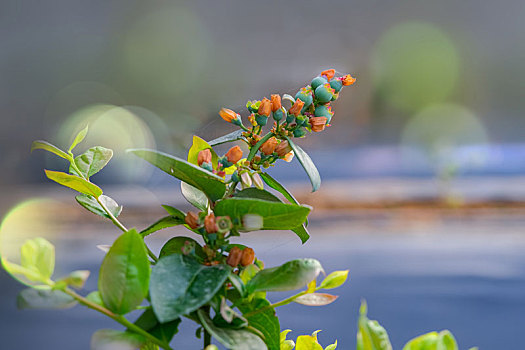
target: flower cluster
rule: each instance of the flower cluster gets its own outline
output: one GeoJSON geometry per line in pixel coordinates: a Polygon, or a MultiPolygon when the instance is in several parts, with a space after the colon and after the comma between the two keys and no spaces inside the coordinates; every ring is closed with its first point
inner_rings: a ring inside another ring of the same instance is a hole
{"type": "Polygon", "coordinates": [[[306,86],[299,89],[295,96],[272,94],[269,100],[266,96],[261,100],[248,101],[246,106],[250,114],[248,118],[252,128],[247,128],[243,123],[240,115],[231,109],[222,108],[219,113],[223,119],[238,126],[244,130],[243,137],[250,149],[257,146],[259,154],[248,160],[250,169],[257,171],[260,167],[267,168],[272,165],[278,158],[290,162],[293,157],[293,151],[287,139],[304,137],[309,132],[319,132],[324,130],[326,126],[330,126],[334,114],[331,108],[331,102],[337,99],[342,88],[353,84],[357,80],[349,74],[336,77],[334,68],[323,71],[306,86]],[[262,129],[267,123],[271,116],[273,120],[273,126],[270,133],[265,137],[261,136],[262,129]],[[282,99],[290,102],[289,109],[283,106],[282,99]]]}

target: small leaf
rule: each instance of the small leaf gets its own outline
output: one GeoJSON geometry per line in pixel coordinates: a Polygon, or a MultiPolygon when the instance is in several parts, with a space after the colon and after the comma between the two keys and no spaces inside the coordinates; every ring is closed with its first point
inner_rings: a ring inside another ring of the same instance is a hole
{"type": "Polygon", "coordinates": [[[59,290],[27,288],[20,292],[17,298],[17,307],[20,309],[66,309],[75,306],[77,303],[72,297],[59,290]]]}
{"type": "Polygon", "coordinates": [[[141,347],[147,343],[146,339],[142,336],[138,334],[129,332],[122,332],[114,330],[107,329],[103,329],[98,331],[94,333],[91,339],[91,350],[135,350],[141,347]]]}
{"type": "Polygon", "coordinates": [[[244,139],[243,135],[242,137],[243,130],[240,129],[233,132],[208,142],[209,146],[214,146],[225,143],[244,139]]]}
{"type": "Polygon", "coordinates": [[[208,204],[208,199],[206,195],[201,191],[194,187],[184,182],[181,182],[181,192],[185,199],[191,204],[195,207],[203,211],[207,210],[208,204]]]}
{"type": "Polygon", "coordinates": [[[366,302],[363,301],[360,308],[360,314],[358,323],[357,344],[357,350],[393,350],[386,330],[376,321],[367,319],[367,307],[366,302]]]}
{"type": "Polygon", "coordinates": [[[162,323],[171,321],[183,315],[194,311],[209,301],[223,285],[230,273],[230,269],[227,265],[205,266],[200,264],[194,258],[180,254],[172,254],[161,257],[153,268],[151,279],[150,293],[152,306],[157,317],[162,323]]]}
{"type": "MultiPolygon", "coordinates": [[[[271,308],[248,317],[246,317],[250,326],[260,331],[264,336],[264,341],[268,348],[268,350],[280,350],[280,326],[279,321],[275,314],[275,310],[271,308]]],[[[239,309],[243,314],[266,307],[271,304],[268,300],[260,298],[256,298],[249,304],[243,304],[239,305],[239,309]]]]}
{"type": "Polygon", "coordinates": [[[447,350],[458,350],[458,346],[454,337],[448,330],[444,330],[439,333],[434,331],[417,337],[409,341],[403,348],[403,350],[424,350],[428,349],[447,350]]]}
{"type": "Polygon", "coordinates": [[[210,149],[212,156],[212,164],[214,169],[216,169],[218,165],[218,156],[212,148],[206,141],[199,137],[195,135],[193,137],[193,143],[189,150],[187,159],[189,163],[193,164],[198,166],[198,156],[199,152],[206,149],[210,149]]]}
{"type": "Polygon", "coordinates": [[[345,270],[343,271],[335,271],[329,274],[321,283],[319,287],[319,289],[333,289],[338,287],[345,283],[347,279],[349,270],[345,270]]]}
{"type": "Polygon", "coordinates": [[[21,249],[21,265],[25,268],[34,271],[39,274],[40,278],[39,280],[45,281],[51,277],[54,271],[55,263],[55,248],[50,242],[43,238],[37,238],[26,240],[21,249]]]}
{"type": "Polygon", "coordinates": [[[83,141],[87,134],[88,130],[88,125],[86,125],[86,127],[78,132],[73,141],[71,145],[68,150],[68,152],[71,152],[77,145],[83,141]]]}
{"type": "Polygon", "coordinates": [[[41,140],[37,140],[32,143],[31,148],[31,152],[36,149],[40,149],[45,150],[65,159],[69,160],[69,156],[68,154],[57,147],[46,141],[41,140]]]}
{"type": "Polygon", "coordinates": [[[332,344],[326,347],[324,350],[335,350],[337,347],[337,341],[336,339],[335,343],[332,344]]]}
{"type": "Polygon", "coordinates": [[[185,223],[184,218],[176,217],[170,215],[160,219],[151,225],[147,228],[141,231],[140,234],[144,237],[148,236],[149,235],[162,229],[171,227],[184,224],[185,223]]]}
{"type": "Polygon", "coordinates": [[[62,185],[70,188],[82,193],[93,196],[98,198],[103,193],[101,189],[96,185],[75,175],[55,171],[45,170],[46,176],[50,179],[62,185]]]}
{"type": "Polygon", "coordinates": [[[202,248],[198,242],[193,239],[189,237],[182,236],[178,236],[172,238],[165,243],[160,252],[159,258],[161,257],[173,254],[184,254],[183,249],[189,245],[187,244],[192,244],[194,251],[195,255],[204,259],[206,256],[202,248]]]}
{"type": "Polygon", "coordinates": [[[185,217],[185,213],[176,208],[173,207],[168,205],[162,205],[162,206],[171,216],[183,218],[185,217]]]}
{"type": "Polygon", "coordinates": [[[90,271],[86,270],[77,270],[72,272],[66,277],[61,279],[56,283],[61,282],[63,282],[70,286],[74,288],[81,289],[84,285],[90,274],[90,271]]]}
{"type": "Polygon", "coordinates": [[[151,163],[153,165],[174,177],[191,185],[204,192],[211,201],[215,201],[223,197],[226,190],[226,186],[223,181],[223,179],[211,173],[184,160],[158,151],[143,149],[134,149],[129,151],[151,163]]]}
{"type": "Polygon", "coordinates": [[[257,273],[247,284],[247,288],[250,292],[261,291],[284,291],[300,289],[305,286],[318,276],[319,273],[323,270],[321,264],[316,259],[296,259],[288,262],[280,266],[272,268],[264,269],[257,273]]]}
{"type": "Polygon", "coordinates": [[[338,297],[333,295],[322,293],[310,293],[298,297],[293,301],[299,304],[310,306],[322,306],[327,305],[335,301],[338,297]]]}
{"type": "Polygon", "coordinates": [[[206,314],[205,312],[199,309],[197,312],[202,325],[214,338],[227,348],[231,350],[266,350],[267,348],[263,340],[256,335],[244,329],[229,329],[216,327],[206,314]]]}
{"type": "Polygon", "coordinates": [[[243,215],[250,214],[255,214],[263,217],[263,225],[262,229],[271,230],[280,230],[293,229],[302,224],[306,218],[311,209],[305,206],[266,201],[258,199],[232,198],[227,198],[216,203],[214,210],[216,216],[230,216],[233,222],[242,222],[243,215]]]}
{"type": "MultiPolygon", "coordinates": [[[[75,197],[77,203],[89,211],[95,214],[109,219],[110,217],[93,196],[84,194],[81,194],[75,197]]],[[[114,217],[118,217],[121,212],[123,207],[119,205],[116,201],[109,197],[105,195],[100,195],[98,198],[111,213],[114,217]]]]}
{"type": "Polygon", "coordinates": [[[118,314],[125,314],[133,310],[139,306],[148,293],[149,280],[150,274],[150,266],[144,242],[142,238],[135,229],[132,229],[123,234],[115,241],[104,259],[100,269],[98,285],[101,296],[104,303],[108,309],[118,314]]]}
{"type": "Polygon", "coordinates": [[[74,174],[85,178],[89,178],[98,172],[107,165],[113,155],[113,150],[105,148],[100,146],[96,146],[89,149],[81,155],[77,156],[75,159],[75,163],[77,167],[81,172],[81,174],[77,174],[73,166],[71,164],[69,171],[74,174]]]}
{"type": "Polygon", "coordinates": [[[297,338],[296,343],[296,350],[323,350],[322,346],[318,343],[316,335],[311,336],[307,335],[302,335],[297,338]]]}
{"type": "Polygon", "coordinates": [[[321,184],[321,180],[320,175],[315,165],[307,153],[303,150],[297,145],[293,143],[291,139],[287,137],[287,139],[294,153],[308,175],[312,185],[312,192],[314,192],[319,188],[321,184]]]}

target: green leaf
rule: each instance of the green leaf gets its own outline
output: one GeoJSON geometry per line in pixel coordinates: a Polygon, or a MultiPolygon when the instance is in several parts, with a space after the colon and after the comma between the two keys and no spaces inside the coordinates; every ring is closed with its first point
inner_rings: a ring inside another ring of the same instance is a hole
{"type": "Polygon", "coordinates": [[[87,134],[88,130],[88,125],[86,125],[86,127],[78,132],[73,141],[71,145],[68,150],[68,152],[71,152],[77,145],[83,141],[87,134]]]}
{"type": "Polygon", "coordinates": [[[195,207],[201,210],[206,211],[208,206],[208,200],[207,196],[203,192],[192,186],[184,182],[181,182],[181,192],[185,199],[191,204],[195,207]]]}
{"type": "Polygon", "coordinates": [[[103,193],[101,189],[96,185],[75,175],[55,171],[45,170],[46,176],[50,179],[62,185],[70,188],[82,193],[93,196],[98,198],[103,193]]]}
{"type": "Polygon", "coordinates": [[[124,332],[113,330],[107,329],[103,329],[94,333],[91,339],[91,350],[135,350],[141,347],[147,343],[146,339],[142,336],[138,334],[129,332],[124,332]]]}
{"type": "Polygon", "coordinates": [[[210,149],[212,156],[212,164],[214,169],[216,169],[218,165],[218,156],[209,144],[205,140],[195,135],[193,137],[193,144],[189,150],[187,159],[189,163],[193,164],[198,166],[198,156],[199,152],[206,149],[210,149]]]}
{"type": "Polygon", "coordinates": [[[291,139],[287,137],[287,139],[295,155],[303,167],[310,179],[312,187],[312,192],[315,192],[319,188],[321,184],[321,180],[320,175],[315,165],[307,153],[302,150],[299,146],[293,143],[291,139]]]}
{"type": "Polygon", "coordinates": [[[292,330],[288,329],[283,331],[280,334],[280,350],[293,350],[295,346],[295,342],[292,340],[287,340],[286,337],[289,332],[292,330]]]}
{"type": "Polygon", "coordinates": [[[319,287],[319,289],[333,289],[338,287],[345,283],[347,279],[349,270],[345,270],[343,271],[335,271],[329,274],[321,283],[319,287]]]}
{"type": "Polygon", "coordinates": [[[144,242],[140,234],[134,229],[132,229],[121,235],[113,244],[103,261],[99,275],[98,287],[103,301],[108,309],[118,314],[125,314],[133,310],[139,306],[148,293],[149,280],[150,274],[150,266],[144,242]]]}
{"type": "MultiPolygon", "coordinates": [[[[75,197],[77,203],[89,211],[95,214],[109,219],[110,217],[93,196],[84,194],[81,194],[75,197]]],[[[109,197],[105,195],[100,195],[98,198],[112,214],[114,217],[118,217],[121,212],[123,207],[119,205],[116,201],[109,197]]]]}
{"type": "Polygon", "coordinates": [[[70,173],[87,178],[91,177],[105,167],[112,157],[114,152],[110,149],[105,148],[100,146],[96,146],[89,149],[81,155],[77,156],[75,159],[75,164],[82,174],[77,174],[76,170],[71,164],[69,169],[70,173]]]}
{"type": "Polygon", "coordinates": [[[240,129],[220,137],[208,142],[209,146],[214,146],[225,143],[245,139],[242,135],[243,131],[244,130],[240,129]]]}
{"type": "Polygon", "coordinates": [[[226,190],[226,186],[221,178],[205,170],[179,158],[158,151],[143,149],[134,149],[129,151],[144,159],[165,172],[195,187],[205,193],[212,202],[222,198],[226,190]]]}
{"type": "Polygon", "coordinates": [[[281,184],[267,173],[260,173],[260,175],[264,182],[269,186],[282,194],[290,203],[295,204],[299,204],[299,203],[291,193],[281,184]]]}
{"type": "Polygon", "coordinates": [[[55,263],[55,248],[50,242],[43,238],[39,238],[30,239],[25,241],[21,248],[21,265],[25,268],[34,271],[40,275],[40,280],[45,281],[51,277],[54,271],[55,263]]]}
{"type": "Polygon", "coordinates": [[[323,350],[322,346],[318,343],[316,335],[308,336],[310,335],[302,335],[297,338],[296,343],[296,350],[323,350]]]}
{"type": "Polygon", "coordinates": [[[337,341],[336,339],[335,343],[332,344],[326,347],[324,350],[335,350],[337,347],[337,341]]]}
{"type": "Polygon", "coordinates": [[[442,350],[458,350],[458,346],[456,341],[454,337],[447,329],[438,333],[434,331],[417,337],[409,341],[403,348],[403,350],[425,350],[429,349],[442,350]]]}
{"type": "Polygon", "coordinates": [[[162,229],[171,227],[184,224],[185,223],[184,218],[176,217],[170,215],[160,219],[151,225],[147,228],[141,231],[140,234],[144,237],[148,236],[149,235],[162,229]]]}
{"type": "Polygon", "coordinates": [[[17,307],[20,309],[66,309],[75,306],[77,303],[72,297],[59,290],[27,288],[20,292],[17,298],[17,307]]]}
{"type": "Polygon", "coordinates": [[[253,187],[249,187],[249,188],[244,189],[236,193],[235,193],[234,197],[237,198],[259,199],[274,202],[281,202],[281,200],[270,192],[253,187]]]}
{"type": "Polygon", "coordinates": [[[273,230],[277,230],[294,229],[303,223],[311,209],[305,206],[266,201],[258,199],[228,198],[216,203],[214,210],[216,216],[230,216],[233,222],[242,222],[242,217],[247,214],[255,214],[263,217],[263,224],[262,229],[273,230]]]}
{"type": "Polygon", "coordinates": [[[157,338],[167,343],[171,341],[173,337],[178,331],[178,327],[182,320],[179,318],[173,321],[165,323],[161,323],[156,317],[152,309],[150,308],[146,310],[145,309],[144,313],[133,323],[143,329],[157,338]]]}
{"type": "Polygon", "coordinates": [[[291,230],[300,238],[300,239],[303,244],[307,242],[310,237],[310,236],[304,224],[301,225],[291,230]]]}
{"type": "Polygon", "coordinates": [[[36,149],[40,149],[45,150],[61,157],[68,160],[70,159],[68,154],[57,147],[46,141],[41,140],[37,140],[32,143],[31,148],[31,152],[36,149]]]}
{"type": "Polygon", "coordinates": [[[327,305],[335,301],[339,297],[324,293],[309,293],[300,296],[293,300],[297,303],[308,306],[322,306],[327,305]]]}
{"type": "Polygon", "coordinates": [[[189,237],[182,236],[178,236],[172,238],[165,243],[160,252],[159,258],[161,257],[173,254],[183,254],[183,250],[188,244],[192,244],[194,248],[194,253],[201,258],[205,258],[206,256],[202,248],[199,243],[195,240],[189,237]]]}
{"type": "Polygon", "coordinates": [[[62,282],[69,286],[70,286],[77,289],[82,289],[90,274],[90,271],[86,270],[77,270],[72,272],[66,277],[61,279],[56,283],[60,283],[62,282]]]}
{"type": "Polygon", "coordinates": [[[244,329],[232,329],[216,327],[205,312],[199,309],[197,313],[203,327],[218,341],[227,348],[231,350],[266,350],[267,348],[263,340],[256,335],[244,329]]]}
{"type": "Polygon", "coordinates": [[[162,206],[171,216],[185,218],[185,216],[186,214],[178,209],[168,205],[162,205],[162,206]]]}
{"type": "Polygon", "coordinates": [[[357,350],[392,350],[392,348],[387,332],[377,321],[367,319],[367,307],[366,302],[363,301],[360,308],[360,315],[358,323],[357,344],[357,350]]]}
{"type": "Polygon", "coordinates": [[[322,267],[318,260],[312,259],[296,259],[288,262],[280,266],[261,270],[247,283],[247,288],[250,292],[263,291],[282,291],[295,290],[304,287],[310,282],[317,277],[320,272],[323,271],[322,267]]]}
{"type": "MultiPolygon", "coordinates": [[[[280,350],[280,326],[278,318],[275,315],[275,310],[271,308],[248,317],[246,317],[250,326],[260,331],[264,335],[264,339],[263,339],[269,350],[280,350]]],[[[243,314],[266,307],[271,304],[267,299],[256,298],[249,304],[243,304],[239,305],[239,309],[243,314]]]]}
{"type": "Polygon", "coordinates": [[[231,268],[225,265],[205,266],[200,264],[193,258],[179,254],[173,254],[162,257],[153,268],[151,279],[150,293],[153,309],[158,319],[164,323],[174,320],[182,315],[190,313],[206,303],[212,298],[223,285],[227,278],[231,268]]]}

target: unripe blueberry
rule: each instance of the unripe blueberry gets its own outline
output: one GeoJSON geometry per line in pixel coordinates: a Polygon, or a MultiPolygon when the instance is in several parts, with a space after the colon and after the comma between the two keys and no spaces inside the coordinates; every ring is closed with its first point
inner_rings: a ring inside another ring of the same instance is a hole
{"type": "Polygon", "coordinates": [[[321,76],[317,76],[312,80],[311,85],[312,89],[314,90],[319,86],[323,85],[323,84],[327,83],[327,82],[326,78],[321,76]]]}
{"type": "Polygon", "coordinates": [[[255,117],[255,119],[258,125],[263,126],[267,124],[268,118],[268,117],[264,115],[256,114],[255,117]]]}
{"type": "Polygon", "coordinates": [[[306,130],[304,128],[300,127],[301,128],[298,128],[293,131],[294,137],[300,138],[301,137],[305,135],[306,134],[306,130]]]}
{"type": "Polygon", "coordinates": [[[329,83],[327,83],[316,88],[315,92],[315,96],[318,102],[322,103],[326,103],[330,102],[332,98],[335,91],[331,88],[329,83]]]}
{"type": "Polygon", "coordinates": [[[274,120],[276,121],[280,121],[283,117],[285,115],[284,108],[281,108],[277,110],[272,114],[274,120]]]}
{"type": "Polygon", "coordinates": [[[330,81],[330,85],[335,91],[337,93],[342,89],[343,83],[340,79],[336,78],[330,81]]]}
{"type": "Polygon", "coordinates": [[[302,112],[308,108],[312,103],[313,101],[312,90],[308,88],[301,88],[297,93],[295,96],[295,99],[299,99],[304,102],[304,106],[301,110],[302,112]]]}

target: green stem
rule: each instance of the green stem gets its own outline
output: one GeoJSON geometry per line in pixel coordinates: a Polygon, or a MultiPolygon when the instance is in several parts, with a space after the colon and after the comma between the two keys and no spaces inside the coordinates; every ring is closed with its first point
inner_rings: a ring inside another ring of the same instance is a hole
{"type": "Polygon", "coordinates": [[[104,307],[93,302],[78,294],[72,290],[67,288],[63,291],[72,297],[76,300],[81,304],[89,308],[99,312],[111,318],[124,326],[128,329],[134,332],[143,336],[147,339],[166,350],[172,350],[169,344],[155,337],[143,329],[134,324],[129,321],[124,317],[122,315],[118,315],[105,308],[104,307]]]}
{"type": "Polygon", "coordinates": [[[248,156],[246,160],[249,162],[253,159],[260,147],[270,138],[275,135],[271,132],[270,132],[267,134],[259,140],[256,144],[256,145],[251,148],[248,156]]]}
{"type": "Polygon", "coordinates": [[[306,291],[303,291],[299,293],[283,300],[276,303],[271,304],[243,315],[246,318],[254,315],[267,310],[269,309],[273,309],[277,307],[286,305],[292,302],[297,298],[307,293],[306,291]]]}

